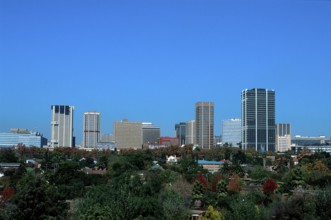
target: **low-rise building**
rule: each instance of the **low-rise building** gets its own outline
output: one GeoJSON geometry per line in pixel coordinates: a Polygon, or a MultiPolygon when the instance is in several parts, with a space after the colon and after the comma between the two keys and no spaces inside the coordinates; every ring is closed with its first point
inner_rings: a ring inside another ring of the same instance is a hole
{"type": "Polygon", "coordinates": [[[11,129],[11,132],[5,133],[0,133],[0,148],[12,147],[16,147],[17,145],[21,144],[27,147],[42,147],[46,145],[47,145],[47,139],[43,137],[41,133],[37,132],[33,132],[26,129],[11,129]]]}

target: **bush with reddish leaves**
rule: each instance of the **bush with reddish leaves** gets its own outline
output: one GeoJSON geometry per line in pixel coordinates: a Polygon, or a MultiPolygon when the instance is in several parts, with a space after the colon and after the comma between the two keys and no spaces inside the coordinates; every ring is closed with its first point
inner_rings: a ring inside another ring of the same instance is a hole
{"type": "Polygon", "coordinates": [[[217,185],[222,178],[222,175],[220,174],[218,174],[214,176],[212,180],[211,186],[211,190],[212,192],[216,192],[217,190],[217,185]]]}
{"type": "Polygon", "coordinates": [[[270,178],[266,180],[263,186],[263,192],[266,194],[270,194],[274,192],[278,187],[277,183],[271,178],[270,178]]]}
{"type": "Polygon", "coordinates": [[[12,187],[7,187],[3,190],[2,195],[2,200],[5,201],[6,201],[16,194],[15,189],[12,187]]]}
{"type": "Polygon", "coordinates": [[[196,178],[196,181],[200,182],[203,186],[203,187],[205,190],[208,189],[208,181],[205,176],[204,177],[202,173],[199,173],[196,178]]]}
{"type": "Polygon", "coordinates": [[[242,188],[242,184],[240,178],[241,177],[237,174],[233,174],[229,179],[228,190],[234,192],[239,192],[242,188]]]}

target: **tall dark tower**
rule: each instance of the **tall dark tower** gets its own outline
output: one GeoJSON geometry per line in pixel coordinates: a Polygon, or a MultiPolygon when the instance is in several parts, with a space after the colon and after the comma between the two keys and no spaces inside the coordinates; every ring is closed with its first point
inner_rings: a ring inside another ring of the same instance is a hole
{"type": "Polygon", "coordinates": [[[181,122],[177,124],[175,124],[176,137],[178,138],[179,143],[180,147],[181,145],[185,145],[186,143],[186,124],[185,122],[181,122]]]}
{"type": "Polygon", "coordinates": [[[242,101],[242,148],[244,149],[253,148],[257,151],[263,152],[266,151],[275,151],[275,91],[271,90],[254,88],[256,89],[246,90],[242,91],[241,97],[242,101]]]}

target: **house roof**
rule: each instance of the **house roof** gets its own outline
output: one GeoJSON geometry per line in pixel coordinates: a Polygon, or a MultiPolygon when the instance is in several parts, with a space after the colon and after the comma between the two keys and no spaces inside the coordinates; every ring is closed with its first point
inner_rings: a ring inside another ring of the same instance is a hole
{"type": "Polygon", "coordinates": [[[201,165],[223,165],[224,163],[225,162],[216,161],[212,161],[202,160],[198,160],[198,164],[201,165]]]}

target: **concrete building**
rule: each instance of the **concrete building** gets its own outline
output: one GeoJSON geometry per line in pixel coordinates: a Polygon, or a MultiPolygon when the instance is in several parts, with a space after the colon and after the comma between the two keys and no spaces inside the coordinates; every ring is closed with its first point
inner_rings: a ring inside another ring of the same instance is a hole
{"type": "Polygon", "coordinates": [[[195,106],[196,120],[196,144],[201,148],[211,149],[214,145],[214,103],[212,102],[197,102],[195,106]]]}
{"type": "Polygon", "coordinates": [[[27,147],[42,147],[47,145],[47,139],[42,136],[43,135],[38,132],[32,132],[26,129],[11,129],[11,132],[5,133],[0,133],[0,148],[10,148],[15,147],[19,144],[21,144],[27,147]]]}
{"type": "Polygon", "coordinates": [[[263,89],[256,89],[243,90],[241,94],[242,106],[242,145],[243,149],[253,148],[254,149],[261,152],[268,151],[275,151],[275,91],[271,90],[263,89]]]}
{"type": "Polygon", "coordinates": [[[233,118],[235,119],[224,120],[222,123],[222,143],[225,144],[227,143],[229,146],[238,147],[240,146],[238,145],[242,142],[241,139],[242,131],[241,119],[237,118],[233,118]]]}
{"type": "Polygon", "coordinates": [[[192,145],[196,144],[196,125],[195,120],[191,120],[191,121],[186,122],[186,134],[185,141],[186,139],[186,144],[194,144],[192,145]]]}
{"type": "Polygon", "coordinates": [[[74,108],[73,106],[63,105],[52,105],[51,108],[52,112],[51,129],[51,147],[74,147],[75,143],[74,144],[73,127],[73,118],[74,108]]]}
{"type": "Polygon", "coordinates": [[[179,141],[179,145],[185,145],[186,143],[186,126],[187,126],[185,122],[181,122],[175,125],[176,137],[177,137],[179,141]]]}
{"type": "Polygon", "coordinates": [[[276,151],[280,152],[284,152],[290,150],[291,148],[291,128],[290,124],[286,123],[287,124],[281,123],[283,124],[276,124],[276,133],[275,137],[276,151]]]}
{"type": "Polygon", "coordinates": [[[142,129],[142,123],[140,122],[130,122],[127,120],[123,120],[119,122],[114,122],[113,127],[113,133],[115,141],[117,145],[118,149],[129,148],[138,149],[142,149],[143,140],[142,129]]]}
{"type": "Polygon", "coordinates": [[[98,112],[85,112],[83,118],[83,140],[82,147],[85,148],[97,148],[98,143],[100,140],[100,113],[98,112]]]}
{"type": "Polygon", "coordinates": [[[160,137],[160,128],[159,128],[155,126],[151,123],[133,122],[129,122],[128,120],[123,120],[120,122],[115,122],[113,132],[114,130],[114,139],[118,149],[125,148],[141,149],[145,143],[147,145],[152,144],[157,144],[160,137]]]}
{"type": "Polygon", "coordinates": [[[277,145],[276,143],[277,149],[277,151],[280,152],[287,152],[285,151],[291,150],[291,136],[289,135],[285,135],[283,136],[277,136],[276,139],[277,145]]]}

